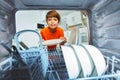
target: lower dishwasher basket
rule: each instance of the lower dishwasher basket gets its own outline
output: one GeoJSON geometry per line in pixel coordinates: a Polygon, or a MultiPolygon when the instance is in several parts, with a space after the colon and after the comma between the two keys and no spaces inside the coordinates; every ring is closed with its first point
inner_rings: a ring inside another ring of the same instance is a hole
{"type": "MultiPolygon", "coordinates": [[[[26,61],[31,61],[27,63],[29,64],[22,66],[24,65],[20,65],[16,67],[16,66],[11,69],[11,68],[8,70],[4,71],[0,71],[0,80],[70,80],[68,74],[64,59],[62,53],[62,51],[60,50],[54,49],[56,50],[48,50],[48,58],[49,62],[45,77],[41,74],[44,74],[41,72],[43,72],[41,64],[41,60],[40,56],[36,57],[32,58],[34,57],[25,58],[29,60],[26,61]]],[[[83,77],[78,77],[75,79],[73,80],[120,80],[120,67],[119,69],[120,60],[115,57],[114,56],[110,58],[111,57],[108,57],[104,56],[107,63],[108,68],[107,69],[105,73],[103,75],[99,76],[93,76],[82,78],[83,77]]]]}
{"type": "MultiPolygon", "coordinates": [[[[45,80],[70,80],[68,74],[65,63],[62,53],[62,51],[56,49],[54,50],[48,50],[49,61],[49,65],[46,76],[45,80]]],[[[79,77],[73,80],[120,80],[120,69],[116,69],[116,67],[115,69],[116,65],[120,63],[120,60],[115,57],[111,57],[111,58],[104,56],[105,59],[107,64],[107,68],[105,73],[103,75],[99,76],[92,76],[84,78],[80,77],[82,78],[79,77]]]]}

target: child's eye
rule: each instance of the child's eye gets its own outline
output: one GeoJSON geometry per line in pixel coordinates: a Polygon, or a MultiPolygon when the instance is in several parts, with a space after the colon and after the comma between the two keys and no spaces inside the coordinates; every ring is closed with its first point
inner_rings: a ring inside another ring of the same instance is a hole
{"type": "Polygon", "coordinates": [[[57,19],[54,19],[54,21],[57,21],[57,19]]]}
{"type": "Polygon", "coordinates": [[[48,21],[49,21],[53,20],[49,18],[48,21]]]}

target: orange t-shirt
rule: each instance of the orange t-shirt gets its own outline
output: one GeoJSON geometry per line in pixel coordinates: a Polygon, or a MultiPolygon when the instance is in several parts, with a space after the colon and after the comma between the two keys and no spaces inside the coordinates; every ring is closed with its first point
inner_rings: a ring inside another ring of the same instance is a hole
{"type": "MultiPolygon", "coordinates": [[[[58,27],[56,28],[56,32],[52,33],[52,31],[51,33],[48,27],[45,28],[40,31],[41,37],[42,35],[42,39],[46,40],[55,39],[59,39],[60,37],[64,37],[64,32],[62,28],[58,27]]],[[[48,49],[52,49],[56,48],[56,45],[52,45],[54,46],[48,46],[48,49]]]]}

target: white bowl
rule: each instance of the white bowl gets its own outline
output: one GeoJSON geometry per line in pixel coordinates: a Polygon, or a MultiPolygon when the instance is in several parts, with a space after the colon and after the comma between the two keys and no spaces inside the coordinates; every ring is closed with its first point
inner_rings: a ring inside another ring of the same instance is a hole
{"type": "Polygon", "coordinates": [[[77,78],[81,70],[81,68],[78,62],[74,52],[71,47],[67,46],[61,46],[62,52],[63,50],[63,55],[65,62],[68,74],[70,79],[74,79],[77,78]]]}
{"type": "Polygon", "coordinates": [[[76,53],[77,57],[78,58],[81,65],[82,70],[83,74],[83,77],[86,77],[91,75],[93,69],[93,65],[91,64],[91,60],[88,54],[83,47],[75,45],[72,45],[72,46],[74,49],[76,53]]]}
{"type": "Polygon", "coordinates": [[[98,76],[103,74],[106,68],[106,65],[104,57],[100,51],[95,47],[91,45],[83,45],[89,52],[91,57],[93,60],[95,67],[97,71],[97,74],[98,76]]]}
{"type": "Polygon", "coordinates": [[[64,41],[60,39],[50,39],[52,40],[47,40],[42,42],[42,45],[48,46],[60,44],[60,43],[64,41]]]}

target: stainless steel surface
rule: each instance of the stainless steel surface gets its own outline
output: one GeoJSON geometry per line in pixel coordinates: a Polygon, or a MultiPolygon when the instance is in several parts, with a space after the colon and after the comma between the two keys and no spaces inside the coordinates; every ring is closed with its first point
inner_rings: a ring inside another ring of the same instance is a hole
{"type": "Polygon", "coordinates": [[[5,57],[1,59],[0,60],[0,71],[4,71],[12,68],[12,57],[5,57]]]}

